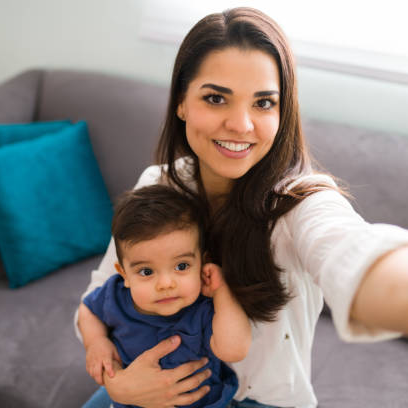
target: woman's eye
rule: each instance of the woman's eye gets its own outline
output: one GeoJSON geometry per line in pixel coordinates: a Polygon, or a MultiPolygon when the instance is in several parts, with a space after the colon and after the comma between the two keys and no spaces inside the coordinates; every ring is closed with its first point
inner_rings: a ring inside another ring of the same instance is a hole
{"type": "Polygon", "coordinates": [[[256,102],[256,106],[264,110],[268,110],[273,108],[276,104],[276,102],[271,100],[272,99],[261,99],[256,102]]]}
{"type": "Polygon", "coordinates": [[[181,271],[182,271],[186,270],[189,266],[189,264],[187,263],[182,262],[184,263],[180,263],[176,266],[176,270],[181,271]]]}
{"type": "Polygon", "coordinates": [[[215,105],[219,105],[225,103],[225,100],[223,96],[218,94],[211,94],[204,97],[204,100],[211,104],[215,105]]]}
{"type": "Polygon", "coordinates": [[[153,274],[153,270],[152,270],[149,268],[144,268],[140,270],[139,273],[142,276],[149,276],[153,274]]]}

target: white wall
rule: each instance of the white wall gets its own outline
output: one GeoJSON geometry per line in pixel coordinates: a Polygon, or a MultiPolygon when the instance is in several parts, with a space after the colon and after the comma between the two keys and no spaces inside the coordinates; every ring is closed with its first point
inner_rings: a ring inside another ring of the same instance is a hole
{"type": "MultiPolygon", "coordinates": [[[[151,42],[140,37],[140,29],[148,0],[0,0],[0,82],[25,69],[36,67],[55,68],[75,68],[102,71],[141,79],[157,83],[168,84],[175,55],[177,50],[175,45],[151,42]]],[[[408,134],[408,122],[406,112],[408,108],[408,86],[390,83],[308,68],[299,66],[299,89],[302,112],[304,116],[379,129],[396,131],[408,134]]]]}
{"type": "Polygon", "coordinates": [[[143,13],[144,0],[0,0],[0,48],[1,54],[0,81],[24,69],[32,67],[63,68],[78,68],[104,71],[132,76],[150,76],[155,80],[170,69],[162,63],[171,59],[164,50],[160,63],[150,60],[149,55],[156,56],[151,51],[150,44],[142,42],[138,39],[140,23],[143,13]]]}

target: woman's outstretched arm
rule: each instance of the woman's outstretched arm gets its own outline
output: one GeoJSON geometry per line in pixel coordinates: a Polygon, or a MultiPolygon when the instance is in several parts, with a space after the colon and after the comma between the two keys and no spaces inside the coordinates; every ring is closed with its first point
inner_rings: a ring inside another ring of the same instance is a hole
{"type": "Polygon", "coordinates": [[[212,374],[208,369],[191,376],[195,371],[203,367],[208,361],[204,359],[183,364],[173,369],[161,369],[158,360],[175,350],[180,345],[181,337],[175,336],[161,342],[151,349],[143,353],[132,362],[126,369],[122,369],[118,363],[114,361],[115,376],[111,377],[104,373],[104,382],[111,399],[119,403],[142,406],[146,408],[155,408],[172,407],[182,405],[189,405],[203,397],[209,390],[209,386],[204,386],[193,392],[188,392],[200,386],[201,383],[212,374]]]}
{"type": "Polygon", "coordinates": [[[374,329],[384,329],[403,333],[408,335],[408,245],[387,253],[381,257],[369,268],[356,293],[353,302],[351,310],[351,318],[361,324],[374,329]]]}

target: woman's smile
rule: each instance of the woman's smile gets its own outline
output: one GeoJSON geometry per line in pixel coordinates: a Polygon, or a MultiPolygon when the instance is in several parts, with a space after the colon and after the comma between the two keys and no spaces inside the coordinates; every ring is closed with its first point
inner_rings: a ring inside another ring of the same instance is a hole
{"type": "Polygon", "coordinates": [[[242,142],[225,141],[215,140],[214,142],[217,150],[223,155],[229,158],[241,159],[247,156],[250,152],[254,144],[242,142]]]}

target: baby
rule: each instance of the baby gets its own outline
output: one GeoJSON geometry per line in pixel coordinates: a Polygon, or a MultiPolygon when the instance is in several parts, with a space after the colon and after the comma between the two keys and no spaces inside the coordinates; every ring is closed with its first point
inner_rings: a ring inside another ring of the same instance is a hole
{"type": "MultiPolygon", "coordinates": [[[[106,325],[116,349],[111,355],[126,368],[138,355],[165,339],[177,334],[181,339],[181,344],[177,349],[160,360],[160,364],[163,369],[176,367],[186,362],[207,357],[209,361],[204,369],[211,368],[212,375],[203,384],[210,385],[210,392],[190,407],[225,407],[235,394],[238,384],[236,375],[224,362],[240,361],[247,355],[251,340],[251,330],[249,320],[241,307],[232,295],[222,276],[221,270],[217,265],[209,263],[202,265],[204,247],[202,215],[195,201],[167,186],[154,185],[126,193],[117,205],[112,224],[112,232],[115,243],[118,262],[114,265],[118,273],[109,278],[102,287],[96,289],[84,298],[80,313],[93,313],[106,325]]],[[[103,367],[102,361],[109,352],[109,346],[87,344],[86,353],[91,353],[94,361],[99,360],[97,366],[103,367]]],[[[114,408],[125,406],[114,402],[114,408]]]]}

